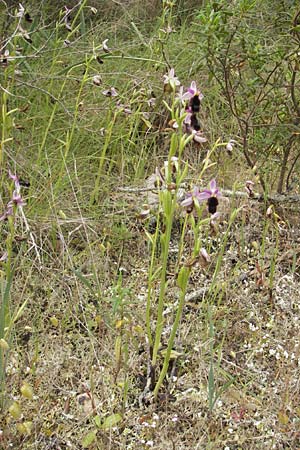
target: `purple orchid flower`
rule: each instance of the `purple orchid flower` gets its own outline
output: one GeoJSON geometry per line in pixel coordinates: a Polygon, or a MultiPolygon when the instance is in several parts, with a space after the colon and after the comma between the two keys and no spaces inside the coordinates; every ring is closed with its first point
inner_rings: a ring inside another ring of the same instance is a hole
{"type": "Polygon", "coordinates": [[[102,80],[100,76],[101,75],[96,75],[94,76],[93,76],[92,80],[94,85],[99,86],[102,84],[102,80]]]}
{"type": "Polygon", "coordinates": [[[247,180],[245,184],[245,190],[246,190],[249,197],[253,197],[254,195],[253,186],[254,188],[254,182],[250,180],[247,180]]]}
{"type": "Polygon", "coordinates": [[[12,198],[7,205],[9,210],[11,207],[15,206],[13,205],[22,207],[26,205],[26,202],[24,202],[21,196],[19,191],[18,190],[14,190],[13,193],[12,198]]]}
{"type": "Polygon", "coordinates": [[[183,115],[185,112],[185,117],[183,121],[184,128],[185,132],[189,134],[193,134],[193,140],[199,143],[203,143],[207,141],[207,139],[200,130],[201,128],[200,123],[198,119],[196,114],[192,111],[191,107],[187,107],[182,113],[183,115]]]}
{"type": "Polygon", "coordinates": [[[9,177],[14,181],[15,187],[11,199],[7,204],[6,210],[4,212],[0,217],[0,222],[7,219],[8,217],[13,215],[14,207],[15,206],[21,208],[25,205],[26,205],[26,203],[22,198],[20,192],[21,187],[20,182],[18,176],[14,174],[9,170],[9,177]]]}
{"type": "Polygon", "coordinates": [[[15,185],[15,187],[18,191],[20,188],[20,184],[18,176],[15,174],[13,174],[9,169],[8,174],[9,174],[9,178],[10,178],[14,181],[15,185]]]}
{"type": "Polygon", "coordinates": [[[108,97],[117,97],[118,95],[118,94],[117,90],[113,87],[110,87],[112,88],[102,91],[102,94],[108,97]]]}
{"type": "Polygon", "coordinates": [[[111,51],[109,47],[108,48],[107,43],[109,39],[105,39],[102,43],[102,49],[105,53],[109,53],[111,51]]]}
{"type": "Polygon", "coordinates": [[[210,189],[206,189],[201,192],[198,196],[198,200],[199,202],[207,200],[208,209],[211,214],[215,214],[217,211],[218,201],[218,197],[220,197],[221,193],[217,187],[216,179],[212,179],[210,182],[210,189]]]}
{"type": "Polygon", "coordinates": [[[201,192],[198,197],[199,201],[202,201],[207,200],[212,197],[217,197],[222,195],[217,187],[217,184],[215,179],[212,179],[210,182],[210,189],[206,189],[201,192]]]}
{"type": "Polygon", "coordinates": [[[203,95],[199,89],[198,89],[195,81],[192,81],[190,87],[186,93],[186,97],[189,101],[189,105],[193,113],[198,113],[200,109],[200,104],[204,96],[203,95]]]}
{"type": "Polygon", "coordinates": [[[187,92],[189,96],[189,99],[197,95],[198,96],[200,101],[204,98],[204,96],[199,89],[198,89],[195,81],[192,81],[190,87],[187,92]]]}
{"type": "Polygon", "coordinates": [[[190,108],[189,107],[184,111],[186,114],[186,115],[183,122],[187,127],[190,127],[191,125],[191,120],[192,112],[190,108]]]}
{"type": "Polygon", "coordinates": [[[211,261],[211,257],[210,256],[206,250],[205,248],[201,248],[200,251],[200,255],[202,258],[204,263],[207,264],[211,261]]]}
{"type": "MultiPolygon", "coordinates": [[[[176,96],[176,99],[180,101],[184,104],[185,102],[190,100],[190,101],[196,97],[196,100],[199,100],[199,103],[204,97],[204,96],[199,89],[198,89],[195,81],[192,81],[190,86],[186,92],[184,92],[184,89],[182,85],[179,90],[179,91],[176,96]]],[[[192,107],[191,103],[189,106],[192,112],[193,112],[192,107]]],[[[199,111],[194,111],[194,112],[198,112],[199,111]]]]}
{"type": "Polygon", "coordinates": [[[201,192],[199,191],[198,187],[194,187],[193,191],[187,194],[186,198],[181,202],[181,206],[185,207],[188,212],[191,212],[196,204],[207,200],[208,210],[213,215],[217,213],[218,199],[221,195],[221,193],[217,187],[216,180],[212,179],[210,183],[210,189],[206,189],[201,192]]]}
{"type": "Polygon", "coordinates": [[[199,188],[195,186],[192,191],[187,193],[186,196],[186,198],[181,202],[181,206],[185,208],[186,208],[187,212],[191,212],[192,211],[194,206],[195,206],[195,200],[197,203],[200,193],[199,188]]]}

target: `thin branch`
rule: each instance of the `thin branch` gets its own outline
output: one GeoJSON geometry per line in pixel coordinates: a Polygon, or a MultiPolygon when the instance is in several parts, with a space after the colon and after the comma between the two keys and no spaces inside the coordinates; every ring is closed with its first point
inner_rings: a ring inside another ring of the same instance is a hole
{"type": "Polygon", "coordinates": [[[16,80],[18,83],[26,86],[39,91],[47,95],[53,100],[61,105],[61,106],[67,115],[68,114],[71,118],[72,116],[72,115],[70,111],[64,106],[63,102],[62,102],[56,97],[48,91],[42,88],[24,81],[16,78],[16,80]]]}
{"type": "Polygon", "coordinates": [[[300,195],[296,194],[291,195],[279,194],[270,194],[268,195],[256,193],[251,197],[246,193],[240,191],[222,190],[222,195],[226,197],[241,198],[248,198],[251,202],[251,200],[260,202],[267,201],[275,203],[300,203],[300,195]]]}
{"type": "Polygon", "coordinates": [[[42,263],[40,254],[33,234],[30,229],[27,219],[23,210],[23,208],[19,208],[25,227],[25,228],[29,235],[32,243],[32,247],[34,248],[39,264],[39,269],[43,268],[42,267],[42,263]]]}
{"type": "Polygon", "coordinates": [[[289,191],[290,189],[290,179],[293,172],[296,164],[299,159],[300,155],[300,152],[299,152],[292,163],[287,175],[286,180],[286,190],[289,191]]]}
{"type": "Polygon", "coordinates": [[[290,86],[291,92],[291,96],[293,104],[294,107],[298,117],[297,118],[299,121],[300,113],[300,108],[299,103],[296,98],[295,89],[295,85],[297,73],[296,64],[292,70],[291,87],[290,86]]]}
{"type": "MultiPolygon", "coordinates": [[[[250,198],[247,192],[227,190],[226,189],[221,191],[221,192],[224,197],[241,198],[249,199],[251,201],[257,201],[259,202],[268,201],[276,203],[300,203],[300,195],[295,194],[291,195],[279,194],[271,194],[267,195],[258,193],[254,193],[250,198]]],[[[157,189],[151,188],[125,187],[118,188],[118,192],[131,193],[135,193],[140,194],[138,193],[149,192],[157,193],[161,192],[157,189]]]]}

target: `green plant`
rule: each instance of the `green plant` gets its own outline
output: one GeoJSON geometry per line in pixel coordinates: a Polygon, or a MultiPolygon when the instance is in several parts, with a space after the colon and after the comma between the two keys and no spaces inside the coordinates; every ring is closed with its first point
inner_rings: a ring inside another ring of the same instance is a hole
{"type": "Polygon", "coordinates": [[[276,33],[270,37],[267,31],[266,16],[273,23],[274,14],[280,14],[281,5],[275,13],[271,4],[248,0],[236,1],[234,7],[226,2],[207,2],[205,7],[198,15],[199,26],[195,34],[199,36],[199,50],[209,70],[209,77],[215,81],[218,87],[218,93],[226,102],[227,109],[236,125],[236,133],[243,150],[244,157],[249,167],[254,170],[264,190],[268,190],[270,184],[277,183],[277,192],[281,193],[286,182],[286,189],[290,190],[290,181],[299,157],[296,147],[299,111],[299,102],[296,85],[298,77],[298,66],[295,59],[299,44],[299,36],[291,30],[291,26],[296,26],[299,15],[293,16],[293,10],[289,15],[289,20],[276,21],[276,33]],[[268,167],[271,158],[276,158],[277,163],[275,172],[270,173],[268,167]],[[262,21],[256,19],[260,10],[264,10],[262,21]],[[289,89],[284,88],[288,83],[289,89]]]}

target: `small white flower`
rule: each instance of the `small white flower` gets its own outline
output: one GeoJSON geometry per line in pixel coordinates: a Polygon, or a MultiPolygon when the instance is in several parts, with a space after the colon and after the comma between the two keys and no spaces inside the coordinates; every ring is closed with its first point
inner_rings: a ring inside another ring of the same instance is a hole
{"type": "Polygon", "coordinates": [[[148,100],[147,101],[148,106],[153,107],[154,107],[156,103],[156,98],[154,97],[152,97],[148,100]]]}
{"type": "Polygon", "coordinates": [[[231,153],[233,150],[233,148],[236,143],[236,141],[232,139],[230,139],[226,146],[226,150],[231,153]]]}
{"type": "Polygon", "coordinates": [[[118,93],[114,87],[111,87],[111,88],[102,92],[102,94],[108,97],[114,97],[118,96],[118,93]]]}
{"type": "Polygon", "coordinates": [[[247,180],[245,184],[245,189],[247,192],[250,198],[251,197],[252,197],[254,193],[253,190],[254,182],[250,181],[252,180],[247,180]]]}
{"type": "Polygon", "coordinates": [[[19,5],[19,9],[17,14],[16,17],[22,18],[25,12],[25,10],[22,4],[20,2],[19,5]]]}
{"type": "Polygon", "coordinates": [[[102,82],[102,80],[100,76],[99,75],[95,75],[92,80],[93,80],[93,84],[97,85],[95,86],[100,86],[102,82]]]}
{"type": "Polygon", "coordinates": [[[174,121],[171,121],[170,125],[171,125],[173,129],[178,129],[179,127],[179,126],[176,120],[172,120],[174,121]]]}
{"type": "Polygon", "coordinates": [[[193,130],[192,132],[194,141],[198,143],[203,143],[207,142],[207,138],[203,135],[203,133],[199,131],[193,130]]]}
{"type": "Polygon", "coordinates": [[[163,76],[164,80],[164,85],[168,85],[171,86],[172,89],[175,89],[176,86],[180,86],[180,84],[181,84],[179,80],[175,75],[175,69],[173,68],[171,68],[168,74],[166,74],[163,76]]]}
{"type": "Polygon", "coordinates": [[[102,43],[102,48],[105,53],[109,53],[111,51],[107,45],[108,39],[105,39],[102,43]]]}
{"type": "Polygon", "coordinates": [[[211,260],[210,256],[207,252],[205,248],[201,248],[200,250],[200,254],[202,257],[204,261],[204,262],[209,263],[211,260]]]}
{"type": "MultiPolygon", "coordinates": [[[[190,94],[188,92],[184,92],[184,87],[182,86],[180,86],[178,93],[177,93],[175,98],[183,105],[185,105],[187,100],[191,99],[190,98],[190,94]]],[[[183,112],[185,112],[184,109],[183,112]]]]}

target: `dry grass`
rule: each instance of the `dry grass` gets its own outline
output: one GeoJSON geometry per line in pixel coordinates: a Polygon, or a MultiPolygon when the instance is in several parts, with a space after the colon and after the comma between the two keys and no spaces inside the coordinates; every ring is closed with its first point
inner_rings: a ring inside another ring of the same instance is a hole
{"type": "MultiPolygon", "coordinates": [[[[168,380],[157,402],[139,406],[139,399],[145,382],[147,358],[143,326],[147,276],[147,246],[141,226],[136,220],[122,216],[122,227],[127,226],[127,234],[119,249],[113,245],[109,251],[108,239],[113,243],[114,233],[106,234],[106,250],[99,250],[95,236],[103,235],[104,224],[85,223],[83,236],[72,224],[61,228],[65,243],[58,249],[46,248],[46,240],[42,248],[53,264],[40,272],[19,280],[16,291],[23,290],[23,295],[28,299],[27,314],[20,319],[16,327],[14,348],[7,369],[9,394],[16,397],[24,378],[33,386],[34,396],[32,400],[22,399],[23,416],[34,423],[31,435],[23,438],[17,434],[15,421],[6,417],[7,427],[2,437],[5,447],[49,449],[68,448],[78,449],[84,435],[95,426],[92,418],[97,414],[103,418],[121,412],[123,420],[110,430],[98,429],[97,440],[89,448],[108,449],[172,448],[181,449],[236,449],[286,449],[299,447],[299,306],[298,302],[299,266],[297,247],[297,230],[281,224],[280,241],[272,292],[268,286],[269,270],[274,248],[274,223],[266,237],[266,252],[262,260],[258,246],[265,222],[263,211],[246,201],[247,214],[241,214],[231,233],[214,294],[187,304],[175,348],[182,355],[173,362],[168,380]],[[208,412],[208,372],[211,355],[207,313],[210,304],[215,332],[214,349],[215,379],[219,392],[214,411],[208,412]],[[124,304],[122,314],[118,308],[114,314],[115,291],[111,289],[111,281],[122,266],[123,271],[124,304]],[[91,292],[69,268],[68,259],[91,282],[95,276],[100,281],[101,292],[91,292]],[[123,343],[121,361],[116,358],[116,340],[121,331],[117,324],[122,315],[124,321],[121,334],[123,343]],[[124,383],[128,383],[128,393],[124,399],[124,383]],[[96,266],[97,274],[91,272],[96,266]]],[[[217,246],[210,267],[194,266],[190,291],[209,286],[217,252],[217,246]]],[[[169,314],[176,306],[176,286],[171,282],[166,303],[169,314]]]]}

